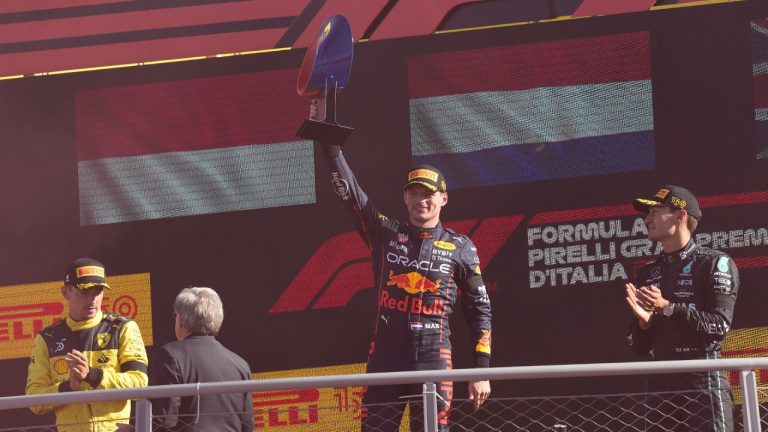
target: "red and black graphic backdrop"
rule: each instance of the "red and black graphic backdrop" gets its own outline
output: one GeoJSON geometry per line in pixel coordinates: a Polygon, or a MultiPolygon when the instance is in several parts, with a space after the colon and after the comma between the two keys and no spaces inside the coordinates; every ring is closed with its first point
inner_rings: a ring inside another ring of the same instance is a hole
{"type": "MultiPolygon", "coordinates": [[[[623,282],[656,248],[645,240],[643,226],[628,202],[667,183],[687,185],[698,195],[705,213],[696,237],[704,244],[726,250],[741,268],[741,287],[733,324],[736,330],[768,326],[768,162],[762,124],[765,35],[760,31],[768,14],[768,5],[743,2],[358,44],[351,83],[339,98],[339,120],[356,129],[344,150],[362,185],[386,215],[404,217],[400,190],[405,170],[416,160],[445,164],[451,199],[443,214],[445,224],[470,235],[477,244],[494,310],[494,366],[631,361],[624,338],[631,317],[623,301],[623,282]]],[[[375,307],[369,256],[332,189],[324,164],[310,144],[292,136],[307,113],[307,101],[295,95],[294,84],[303,50],[14,80],[0,82],[0,226],[4,227],[0,252],[0,285],[29,298],[30,305],[51,293],[20,292],[20,287],[59,281],[68,261],[84,254],[104,260],[110,275],[148,274],[151,282],[152,335],[156,345],[173,339],[171,305],[177,291],[188,285],[210,286],[220,291],[227,313],[220,340],[248,360],[255,373],[360,363],[365,360],[375,307]]],[[[495,396],[570,392],[574,387],[562,381],[495,383],[495,396]]],[[[5,377],[0,385],[3,396],[23,394],[26,357],[1,359],[5,377]]],[[[578,393],[636,391],[640,380],[583,380],[578,393]]],[[[471,365],[466,332],[458,315],[454,323],[455,367],[471,365]]],[[[18,300],[5,312],[0,343],[13,343],[18,300]]],[[[6,426],[53,421],[22,412],[0,414],[6,426]]],[[[24,323],[17,335],[27,337],[34,324],[24,323]]]]}

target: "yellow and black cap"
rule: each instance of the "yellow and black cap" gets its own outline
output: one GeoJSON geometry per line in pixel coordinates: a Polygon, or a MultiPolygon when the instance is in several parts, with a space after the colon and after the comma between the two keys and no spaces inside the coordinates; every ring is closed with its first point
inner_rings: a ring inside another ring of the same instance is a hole
{"type": "Polygon", "coordinates": [[[64,279],[64,284],[74,286],[80,290],[85,290],[95,286],[101,286],[107,289],[111,289],[106,280],[106,273],[104,265],[95,259],[85,257],[74,260],[70,265],[64,279]]]}
{"type": "Polygon", "coordinates": [[[688,214],[700,220],[702,215],[697,199],[690,191],[682,187],[674,185],[664,185],[652,198],[636,198],[633,202],[634,208],[643,213],[648,213],[651,207],[666,206],[676,209],[686,210],[688,214]]]}
{"type": "Polygon", "coordinates": [[[407,178],[407,182],[404,189],[414,184],[419,184],[424,186],[434,192],[447,192],[447,187],[444,176],[442,174],[438,169],[432,166],[423,164],[413,167],[409,172],[407,178]]]}

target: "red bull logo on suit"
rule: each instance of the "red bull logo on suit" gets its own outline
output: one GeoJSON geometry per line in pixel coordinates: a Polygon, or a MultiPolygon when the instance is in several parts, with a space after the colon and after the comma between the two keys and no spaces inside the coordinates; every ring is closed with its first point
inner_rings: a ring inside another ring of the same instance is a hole
{"type": "Polygon", "coordinates": [[[417,297],[407,296],[400,300],[391,297],[388,291],[382,291],[380,297],[380,306],[392,310],[397,310],[401,312],[406,312],[410,311],[412,314],[433,315],[443,315],[445,310],[445,300],[438,298],[431,304],[424,304],[423,300],[417,297]]]}
{"type": "Polygon", "coordinates": [[[403,274],[395,274],[390,270],[389,280],[386,286],[395,286],[403,290],[409,294],[400,300],[391,297],[389,291],[382,291],[380,297],[380,305],[385,308],[405,312],[409,311],[413,314],[436,315],[444,314],[445,308],[444,299],[438,298],[431,304],[424,304],[424,300],[418,297],[413,297],[412,295],[428,292],[438,294],[441,280],[432,281],[415,272],[411,272],[403,274]]]}
{"type": "Polygon", "coordinates": [[[426,292],[437,293],[441,282],[439,279],[433,282],[416,272],[411,272],[404,274],[399,274],[395,275],[393,271],[390,271],[388,285],[389,286],[395,285],[399,288],[403,289],[410,294],[416,294],[420,292],[426,292]]]}

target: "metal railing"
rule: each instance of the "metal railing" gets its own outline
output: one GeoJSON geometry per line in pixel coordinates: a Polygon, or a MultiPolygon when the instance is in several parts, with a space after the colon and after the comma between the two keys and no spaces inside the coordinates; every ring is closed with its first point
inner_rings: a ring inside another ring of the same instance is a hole
{"type": "Polygon", "coordinates": [[[509,380],[620,376],[715,371],[739,371],[742,399],[740,424],[745,432],[758,432],[762,430],[755,370],[768,369],[768,357],[761,358],[615,363],[510,367],[435,371],[397,372],[241,381],[153,386],[141,388],[86,391],[39,395],[2,397],[0,401],[0,410],[27,408],[33,406],[60,405],[133,399],[137,400],[134,429],[139,432],[152,432],[152,406],[149,399],[165,398],[173,396],[198,396],[223,393],[236,393],[321,388],[406,384],[423,384],[420,407],[424,414],[424,430],[428,432],[437,431],[437,395],[434,384],[447,381],[460,382],[484,380],[509,380]]]}

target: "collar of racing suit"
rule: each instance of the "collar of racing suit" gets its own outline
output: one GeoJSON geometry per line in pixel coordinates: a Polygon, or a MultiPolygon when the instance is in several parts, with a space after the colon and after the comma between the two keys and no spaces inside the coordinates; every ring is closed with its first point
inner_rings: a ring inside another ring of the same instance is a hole
{"type": "Polygon", "coordinates": [[[673,264],[678,263],[682,261],[687,258],[690,254],[697,246],[692,238],[684,247],[677,251],[668,254],[662,252],[661,256],[664,262],[669,264],[673,264]]]}
{"type": "Polygon", "coordinates": [[[408,234],[417,238],[426,239],[437,238],[443,229],[440,221],[436,226],[432,228],[426,228],[418,227],[409,223],[405,226],[408,234]]]}
{"type": "Polygon", "coordinates": [[[74,331],[79,331],[87,329],[94,327],[101,322],[103,316],[103,312],[98,311],[94,317],[83,321],[74,321],[71,317],[67,316],[66,321],[68,327],[74,331]]]}

